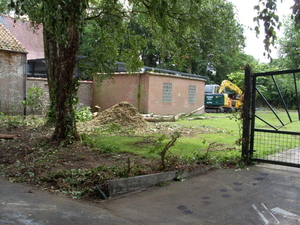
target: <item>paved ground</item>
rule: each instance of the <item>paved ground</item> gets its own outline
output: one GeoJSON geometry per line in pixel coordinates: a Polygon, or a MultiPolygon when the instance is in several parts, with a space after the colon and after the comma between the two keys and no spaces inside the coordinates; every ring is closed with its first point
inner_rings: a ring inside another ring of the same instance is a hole
{"type": "Polygon", "coordinates": [[[106,201],[92,205],[62,197],[51,195],[46,192],[41,192],[23,184],[11,184],[0,178],[0,224],[24,224],[28,225],[53,224],[104,224],[136,224],[140,225],[155,224],[167,225],[188,224],[198,225],[214,224],[223,225],[247,224],[251,225],[276,224],[292,225],[300,224],[300,169],[276,166],[267,166],[263,165],[246,168],[242,170],[218,170],[180,182],[173,182],[169,185],[158,187],[122,198],[106,201]]]}
{"type": "Polygon", "coordinates": [[[124,219],[114,216],[108,211],[104,209],[90,205],[80,201],[73,200],[69,198],[59,196],[37,190],[36,188],[25,184],[13,184],[9,183],[0,176],[0,225],[43,225],[47,224],[52,225],[82,225],[80,224],[89,225],[125,225],[133,224],[124,219]]]}
{"type": "Polygon", "coordinates": [[[279,161],[283,162],[299,164],[300,162],[300,148],[293,148],[295,149],[291,149],[283,151],[267,156],[266,159],[271,160],[279,161]]]}

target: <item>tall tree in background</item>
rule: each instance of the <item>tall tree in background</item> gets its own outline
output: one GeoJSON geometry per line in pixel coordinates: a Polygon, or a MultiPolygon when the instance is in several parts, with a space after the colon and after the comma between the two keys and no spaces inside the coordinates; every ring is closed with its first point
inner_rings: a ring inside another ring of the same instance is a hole
{"type": "Polygon", "coordinates": [[[279,53],[284,65],[287,69],[295,69],[300,67],[300,34],[299,30],[296,25],[295,27],[292,20],[286,20],[283,26],[284,28],[284,37],[280,39],[279,40],[279,53]]]}
{"type": "Polygon", "coordinates": [[[172,32],[166,35],[162,31],[161,27],[146,20],[142,14],[130,18],[129,28],[134,34],[138,35],[146,41],[145,46],[142,47],[142,58],[146,66],[150,66],[208,76],[217,81],[225,79],[227,73],[237,68],[236,64],[226,63],[226,59],[236,63],[239,54],[244,46],[244,39],[242,26],[235,19],[234,7],[232,3],[221,0],[203,0],[198,11],[192,15],[193,20],[188,25],[184,22],[173,23],[172,21],[167,21],[167,26],[172,32]],[[228,64],[225,68],[224,63],[228,64]],[[211,75],[216,73],[217,76],[211,75]]]}
{"type": "MultiPolygon", "coordinates": [[[[265,52],[264,54],[268,56],[268,58],[271,58],[271,51],[270,46],[273,46],[278,37],[276,31],[276,29],[281,27],[282,23],[277,13],[277,6],[278,0],[259,0],[259,4],[254,7],[254,8],[257,12],[257,16],[253,20],[257,22],[257,25],[255,29],[257,34],[261,33],[260,32],[260,27],[263,27],[265,36],[264,40],[265,52]]],[[[300,1],[298,0],[294,0],[294,4],[291,7],[291,19],[293,20],[293,24],[298,33],[299,32],[300,26],[300,1]]],[[[286,1],[282,0],[283,4],[286,1]]]]}
{"type": "MultiPolygon", "coordinates": [[[[181,23],[182,29],[184,29],[183,24],[189,24],[194,14],[199,8],[201,0],[183,0],[179,1],[169,0],[134,0],[128,1],[129,6],[116,0],[51,0],[11,0],[11,7],[17,15],[28,15],[30,19],[39,23],[43,23],[44,29],[44,44],[51,105],[51,109],[55,117],[55,130],[52,136],[51,140],[58,143],[69,143],[74,140],[78,140],[78,135],[76,127],[75,114],[73,107],[75,103],[77,85],[76,81],[73,77],[80,40],[80,39],[86,20],[94,20],[105,25],[112,17],[116,17],[124,21],[133,13],[143,13],[148,19],[162,27],[162,31],[166,33],[170,31],[168,26],[171,22],[172,24],[181,23]],[[133,11],[137,7],[139,11],[133,11]]],[[[136,39],[130,41],[131,47],[126,53],[126,58],[131,59],[131,65],[134,65],[134,59],[139,57],[131,54],[136,52],[135,43],[136,39]]],[[[106,30],[102,30],[104,35],[106,30]]],[[[115,64],[114,60],[111,64],[115,64]]]]}
{"type": "Polygon", "coordinates": [[[0,3],[0,13],[7,14],[9,13],[9,9],[8,5],[10,1],[11,0],[1,0],[0,3]]]}
{"type": "MultiPolygon", "coordinates": [[[[44,25],[44,41],[49,87],[52,114],[55,118],[55,130],[52,136],[52,140],[58,143],[64,142],[68,143],[78,139],[75,117],[73,108],[76,97],[77,84],[73,76],[76,63],[79,57],[81,63],[86,62],[86,68],[98,73],[101,68],[111,69],[117,58],[128,63],[129,67],[140,67],[141,46],[148,46],[142,35],[132,35],[132,30],[127,28],[127,23],[134,17],[142,15],[142,19],[147,25],[153,37],[160,37],[160,39],[153,39],[152,44],[161,65],[177,66],[191,72],[200,65],[198,61],[202,60],[204,65],[211,62],[215,68],[218,63],[222,64],[222,56],[229,55],[241,46],[242,42],[234,42],[240,37],[238,25],[232,17],[232,13],[227,1],[217,0],[131,0],[125,1],[109,0],[11,0],[10,7],[14,9],[17,15],[28,15],[30,19],[44,25]],[[83,32],[86,25],[90,25],[90,31],[97,30],[101,35],[92,40],[89,34],[86,39],[82,36],[88,34],[83,32]],[[78,51],[81,42],[89,39],[90,43],[85,48],[78,51]],[[114,32],[114,28],[121,33],[114,32]],[[92,22],[87,24],[87,20],[92,22]],[[85,55],[85,51],[90,53],[85,55]]],[[[265,20],[264,26],[266,31],[266,49],[272,43],[271,38],[275,38],[274,27],[277,23],[277,18],[274,12],[276,8],[276,0],[261,1],[266,10],[259,10],[258,20],[265,20]]],[[[295,21],[299,21],[299,2],[295,1],[294,9],[295,21]]]]}

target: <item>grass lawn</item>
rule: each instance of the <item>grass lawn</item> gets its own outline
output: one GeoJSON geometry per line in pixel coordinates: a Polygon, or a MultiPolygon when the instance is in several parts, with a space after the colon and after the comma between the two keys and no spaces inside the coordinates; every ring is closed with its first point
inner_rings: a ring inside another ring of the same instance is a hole
{"type": "MultiPolygon", "coordinates": [[[[175,122],[163,122],[166,132],[163,132],[161,128],[159,134],[156,133],[150,134],[146,132],[141,135],[133,134],[119,136],[119,135],[113,132],[109,135],[98,132],[85,136],[84,141],[96,150],[101,150],[106,149],[107,152],[127,152],[141,155],[145,157],[155,156],[155,154],[150,154],[151,151],[160,137],[164,136],[165,137],[163,141],[164,145],[171,140],[170,129],[176,132],[180,132],[181,136],[169,150],[169,152],[180,157],[207,157],[216,159],[217,161],[221,160],[225,160],[231,157],[235,158],[241,155],[240,151],[241,147],[236,144],[240,137],[241,131],[241,121],[236,119],[239,114],[205,114],[181,119],[175,122]]],[[[150,122],[149,127],[153,126],[150,122]]]]}
{"type": "MultiPolygon", "coordinates": [[[[228,114],[224,114],[206,113],[206,114],[183,118],[175,122],[163,122],[165,129],[181,132],[181,136],[169,150],[169,152],[182,158],[205,158],[215,162],[238,158],[241,156],[241,145],[237,144],[241,138],[242,132],[242,121],[238,119],[240,113],[228,114]]],[[[148,153],[154,148],[158,139],[165,134],[164,144],[171,140],[171,132],[165,132],[148,134],[147,132],[142,135],[125,135],[119,136],[118,134],[104,135],[100,132],[97,132],[89,136],[88,144],[94,146],[95,149],[99,149],[115,152],[124,152],[142,155],[144,157],[158,157],[158,155],[148,153]]],[[[276,114],[270,111],[258,111],[257,115],[268,123],[282,130],[295,131],[299,131],[298,113],[294,111],[290,113],[291,123],[286,111],[279,110],[276,114]],[[283,127],[280,121],[285,125],[283,127]]],[[[256,119],[256,128],[272,129],[269,125],[259,119],[256,119]]],[[[270,149],[275,144],[270,142],[270,149]]],[[[278,151],[276,148],[274,152],[278,151]]]]}
{"type": "MultiPolygon", "coordinates": [[[[294,135],[277,133],[273,133],[255,132],[254,149],[254,157],[260,158],[264,158],[278,152],[282,152],[286,150],[291,149],[298,148],[300,144],[298,135],[294,135]]],[[[280,131],[299,132],[299,117],[298,112],[294,111],[289,111],[289,115],[285,110],[276,110],[276,114],[271,111],[258,111],[257,114],[260,119],[257,118],[255,122],[255,128],[261,129],[272,130],[278,129],[280,131]]]]}

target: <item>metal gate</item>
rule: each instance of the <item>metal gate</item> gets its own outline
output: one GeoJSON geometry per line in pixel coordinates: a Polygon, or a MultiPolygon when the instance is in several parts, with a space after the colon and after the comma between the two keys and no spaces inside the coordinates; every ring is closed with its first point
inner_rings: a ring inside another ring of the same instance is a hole
{"type": "Polygon", "coordinates": [[[243,112],[243,131],[242,154],[245,160],[277,164],[296,167],[300,167],[300,101],[299,97],[300,83],[300,69],[295,70],[279,71],[263,73],[252,73],[250,68],[246,68],[245,73],[245,86],[243,112]]]}

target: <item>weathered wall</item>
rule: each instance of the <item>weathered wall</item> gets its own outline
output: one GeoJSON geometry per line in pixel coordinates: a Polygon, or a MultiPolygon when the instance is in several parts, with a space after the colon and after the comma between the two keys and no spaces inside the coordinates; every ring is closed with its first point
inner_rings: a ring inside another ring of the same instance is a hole
{"type": "MultiPolygon", "coordinates": [[[[105,80],[100,86],[95,84],[94,95],[94,105],[100,106],[102,111],[122,101],[127,101],[134,105],[141,113],[151,113],[165,115],[191,112],[203,106],[204,104],[204,94],[205,80],[198,78],[178,76],[169,74],[151,73],[145,73],[130,75],[122,73],[118,73],[113,76],[113,80],[105,80]],[[168,103],[163,103],[163,83],[172,83],[172,102],[168,103]],[[188,103],[188,95],[189,85],[196,85],[196,99],[195,103],[188,103]]],[[[198,112],[203,114],[203,110],[198,112]]]]}
{"type": "Polygon", "coordinates": [[[107,79],[102,82],[100,86],[95,84],[94,95],[94,105],[97,105],[101,107],[101,110],[104,110],[120,102],[125,101],[129,102],[139,110],[140,112],[147,113],[147,91],[148,89],[147,84],[147,80],[143,74],[135,74],[129,75],[125,73],[116,73],[113,77],[113,79],[107,79]]]}
{"type": "MultiPolygon", "coordinates": [[[[93,106],[97,105],[104,110],[122,101],[127,101],[134,105],[141,113],[151,113],[163,115],[186,113],[190,112],[204,105],[204,94],[205,80],[198,78],[185,77],[167,74],[151,73],[145,73],[129,75],[122,73],[113,75],[114,81],[107,79],[99,86],[91,81],[81,81],[78,92],[79,102],[79,107],[83,107],[90,106],[93,111],[93,106]],[[163,103],[163,83],[172,83],[172,101],[169,103],[163,103]],[[189,85],[196,85],[196,100],[193,104],[188,102],[188,95],[189,85]]],[[[20,68],[6,76],[11,61],[5,63],[2,59],[1,63],[6,65],[0,67],[1,74],[0,81],[0,94],[1,96],[0,107],[6,109],[9,102],[10,109],[15,108],[16,112],[23,113],[22,101],[24,97],[24,80],[14,75],[24,71],[20,68]]],[[[45,106],[44,111],[49,103],[49,99],[47,79],[43,78],[27,78],[27,90],[31,87],[39,87],[43,92],[43,101],[45,106]]],[[[10,56],[10,60],[14,62],[18,59],[10,56]]],[[[6,111],[2,109],[0,111],[6,111]]],[[[201,114],[203,111],[199,111],[201,114]]]]}
{"type": "MultiPolygon", "coordinates": [[[[79,99],[79,102],[78,107],[88,107],[86,106],[92,107],[93,91],[93,82],[91,81],[79,81],[79,87],[77,95],[79,99]]],[[[45,110],[49,103],[49,88],[48,83],[46,78],[36,78],[30,77],[28,78],[27,79],[27,90],[31,87],[36,87],[40,88],[43,92],[43,97],[42,97],[45,108],[43,109],[45,110]]]]}
{"type": "Polygon", "coordinates": [[[25,96],[26,68],[26,53],[20,53],[0,50],[0,111],[9,114],[23,114],[23,106],[22,102],[25,96]]]}
{"type": "Polygon", "coordinates": [[[88,106],[92,108],[93,106],[93,81],[79,81],[79,87],[77,95],[79,99],[79,107],[86,107],[88,106]]]}
{"type": "MultiPolygon", "coordinates": [[[[148,109],[149,113],[161,114],[162,115],[184,113],[188,113],[193,111],[203,106],[204,105],[205,85],[205,80],[197,78],[180,76],[176,75],[169,75],[151,74],[149,80],[149,96],[148,109]],[[163,92],[163,83],[172,83],[172,101],[169,103],[164,103],[162,94],[163,92]],[[188,101],[189,85],[196,85],[196,98],[194,103],[189,103],[188,101]]],[[[204,108],[203,110],[197,113],[204,113],[204,108]]]]}

